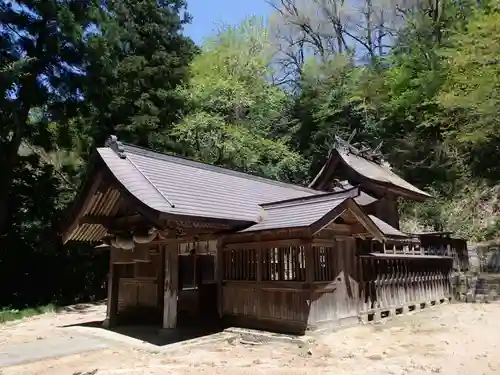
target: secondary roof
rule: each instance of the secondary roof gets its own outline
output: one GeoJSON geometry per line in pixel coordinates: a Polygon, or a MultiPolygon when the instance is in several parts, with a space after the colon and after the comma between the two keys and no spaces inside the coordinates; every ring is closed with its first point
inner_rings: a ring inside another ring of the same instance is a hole
{"type": "MultiPolygon", "coordinates": [[[[347,203],[360,195],[359,188],[351,188],[351,189],[339,192],[321,194],[308,197],[277,202],[262,205],[262,221],[243,230],[242,232],[250,232],[274,229],[291,228],[310,227],[318,223],[327,218],[326,223],[331,222],[343,213],[349,207],[347,203]]],[[[363,213],[364,221],[370,221],[370,218],[363,213]]],[[[383,235],[382,232],[377,230],[380,239],[383,235]]],[[[373,223],[372,228],[377,229],[379,228],[373,223]]]]}
{"type": "Polygon", "coordinates": [[[321,188],[329,183],[329,181],[333,180],[340,169],[344,169],[356,183],[366,181],[379,186],[393,189],[403,196],[406,196],[411,199],[420,200],[431,197],[431,195],[411,184],[396,174],[386,166],[371,160],[348,149],[342,146],[338,146],[330,151],[328,158],[320,171],[308,187],[321,188]]]}

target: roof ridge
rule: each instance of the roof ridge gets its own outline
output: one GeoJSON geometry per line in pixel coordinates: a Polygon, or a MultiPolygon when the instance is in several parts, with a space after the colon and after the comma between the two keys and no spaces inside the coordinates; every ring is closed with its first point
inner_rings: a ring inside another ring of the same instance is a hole
{"type": "Polygon", "coordinates": [[[320,194],[304,197],[294,198],[286,200],[279,201],[260,204],[261,208],[262,207],[266,210],[276,209],[286,207],[297,206],[313,202],[323,202],[329,200],[354,199],[360,195],[360,189],[356,186],[342,191],[332,192],[320,194]],[[356,194],[352,194],[352,192],[356,191],[356,194]]]}
{"type": "Polygon", "coordinates": [[[164,160],[167,158],[172,162],[187,165],[193,167],[212,171],[216,173],[221,173],[237,177],[244,178],[284,187],[311,193],[311,194],[316,195],[320,194],[321,192],[307,187],[291,183],[284,182],[263,177],[256,175],[206,163],[175,155],[168,154],[164,152],[160,152],[140,146],[133,145],[126,143],[122,143],[126,148],[125,152],[130,152],[137,155],[138,154],[144,156],[154,158],[158,160],[164,160]],[[145,152],[149,155],[144,155],[145,152]]]}
{"type": "Polygon", "coordinates": [[[154,184],[138,166],[134,163],[132,159],[128,158],[124,158],[126,159],[142,176],[160,195],[172,208],[175,208],[175,204],[154,184]]]}

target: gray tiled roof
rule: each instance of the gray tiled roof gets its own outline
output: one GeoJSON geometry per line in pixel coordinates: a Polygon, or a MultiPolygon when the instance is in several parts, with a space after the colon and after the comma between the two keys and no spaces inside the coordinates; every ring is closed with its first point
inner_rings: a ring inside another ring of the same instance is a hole
{"type": "Polygon", "coordinates": [[[347,164],[354,170],[360,174],[372,180],[373,180],[385,183],[389,183],[422,196],[431,197],[431,195],[417,188],[397,175],[388,168],[369,160],[341,149],[337,149],[337,151],[346,164],[347,164]]]}
{"type": "MultiPolygon", "coordinates": [[[[377,199],[366,193],[361,190],[359,196],[354,199],[358,205],[362,206],[366,206],[378,200],[377,199]]],[[[352,189],[354,186],[349,183],[348,181],[340,181],[339,184],[341,186],[335,187],[331,190],[334,192],[340,192],[344,190],[352,189]]]]}
{"type": "Polygon", "coordinates": [[[249,222],[258,222],[261,211],[260,204],[271,202],[316,195],[322,193],[311,189],[295,185],[278,182],[230,170],[171,156],[131,146],[124,145],[126,158],[122,159],[110,148],[98,148],[98,152],[111,171],[126,188],[141,201],[150,207],[161,212],[192,216],[233,220],[249,222]]]}
{"type": "Polygon", "coordinates": [[[259,223],[243,230],[242,232],[258,231],[274,229],[287,228],[308,227],[321,219],[330,212],[348,200],[356,197],[359,193],[359,189],[356,188],[340,193],[328,193],[290,201],[279,202],[263,205],[263,220],[259,223]]]}
{"type": "Polygon", "coordinates": [[[377,217],[373,215],[368,215],[384,235],[390,237],[410,237],[406,234],[405,234],[377,217]]]}

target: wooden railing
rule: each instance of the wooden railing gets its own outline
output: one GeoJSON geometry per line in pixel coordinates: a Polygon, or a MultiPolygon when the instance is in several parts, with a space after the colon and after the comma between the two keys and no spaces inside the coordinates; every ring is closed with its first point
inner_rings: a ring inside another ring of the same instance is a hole
{"type": "Polygon", "coordinates": [[[360,257],[362,271],[361,306],[360,310],[364,312],[379,309],[387,309],[424,304],[432,304],[447,298],[451,295],[451,281],[450,276],[452,260],[447,258],[407,258],[391,259],[368,256],[360,257]]]}

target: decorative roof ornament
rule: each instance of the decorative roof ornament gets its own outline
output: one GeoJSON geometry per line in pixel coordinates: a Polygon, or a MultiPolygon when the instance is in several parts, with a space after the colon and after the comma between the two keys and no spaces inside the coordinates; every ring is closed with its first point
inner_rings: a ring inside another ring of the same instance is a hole
{"type": "Polygon", "coordinates": [[[107,139],[104,145],[106,147],[108,147],[112,149],[120,158],[125,159],[126,157],[125,150],[123,144],[118,140],[117,136],[113,135],[110,135],[107,139]]]}
{"type": "Polygon", "coordinates": [[[382,166],[388,169],[388,164],[384,160],[382,155],[380,151],[382,145],[382,141],[375,149],[371,149],[368,145],[357,143],[351,143],[356,133],[356,128],[346,141],[339,137],[340,136],[335,135],[335,144],[334,148],[341,148],[345,150],[349,153],[358,156],[382,166]]]}

